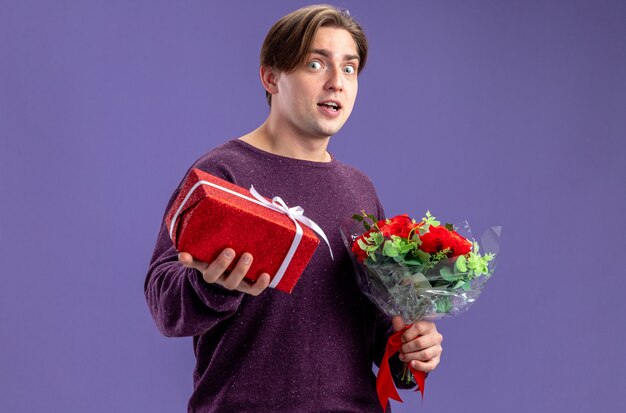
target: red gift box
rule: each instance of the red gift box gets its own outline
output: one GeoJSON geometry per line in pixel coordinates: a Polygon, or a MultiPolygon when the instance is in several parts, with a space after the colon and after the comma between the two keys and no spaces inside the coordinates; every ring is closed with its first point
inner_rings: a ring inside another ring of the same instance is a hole
{"type": "Polygon", "coordinates": [[[179,251],[190,253],[195,259],[206,262],[211,262],[227,247],[234,249],[237,255],[229,270],[233,268],[241,253],[248,252],[253,255],[253,262],[245,277],[253,281],[263,273],[268,273],[272,278],[270,286],[290,294],[301,274],[310,260],[319,242],[313,230],[306,225],[299,225],[302,229],[302,237],[290,260],[288,255],[298,231],[295,222],[284,212],[273,209],[272,202],[257,195],[265,204],[245,189],[198,169],[192,169],[187,176],[178,195],[166,216],[166,224],[175,247],[179,251]],[[286,265],[286,269],[280,267],[286,265]]]}

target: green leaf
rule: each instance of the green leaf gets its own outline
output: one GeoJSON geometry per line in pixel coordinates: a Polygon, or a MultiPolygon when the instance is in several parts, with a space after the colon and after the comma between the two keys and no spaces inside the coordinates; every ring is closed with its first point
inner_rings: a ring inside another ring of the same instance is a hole
{"type": "Polygon", "coordinates": [[[399,247],[399,249],[402,254],[406,254],[413,249],[412,245],[408,244],[404,243],[406,244],[401,244],[399,247]]]}
{"type": "Polygon", "coordinates": [[[452,270],[448,267],[442,267],[439,271],[440,274],[443,279],[449,282],[453,282],[458,280],[459,279],[459,275],[453,273],[452,270]]]}
{"type": "Polygon", "coordinates": [[[418,250],[415,255],[421,262],[425,263],[430,261],[431,255],[421,250],[418,250]]]}
{"type": "Polygon", "coordinates": [[[425,276],[420,272],[416,272],[418,273],[413,273],[411,276],[413,283],[414,284],[416,288],[427,289],[433,288],[432,287],[432,285],[425,276]]]}
{"type": "Polygon", "coordinates": [[[369,245],[365,243],[362,239],[358,239],[357,242],[359,246],[363,251],[367,251],[369,245]]]}
{"type": "Polygon", "coordinates": [[[455,263],[455,268],[458,272],[462,272],[463,273],[467,272],[467,268],[466,261],[467,263],[465,256],[461,255],[459,255],[455,263]]]}
{"type": "Polygon", "coordinates": [[[479,244],[476,242],[474,242],[473,245],[474,249],[473,247],[473,252],[477,254],[479,251],[479,244]]]}
{"type": "Polygon", "coordinates": [[[385,255],[389,257],[395,257],[399,255],[398,251],[394,244],[392,242],[388,241],[384,243],[383,248],[383,255],[385,255]]]}
{"type": "Polygon", "coordinates": [[[467,267],[472,270],[474,270],[478,269],[481,265],[481,263],[480,256],[476,254],[472,253],[470,253],[468,258],[467,261],[467,267]]]}
{"type": "Polygon", "coordinates": [[[377,232],[375,232],[371,234],[371,238],[373,242],[377,245],[381,245],[384,241],[384,237],[381,233],[377,232]]]}
{"type": "Polygon", "coordinates": [[[422,220],[425,224],[426,229],[430,226],[436,226],[440,225],[440,223],[435,217],[431,215],[430,211],[428,211],[427,210],[426,215],[422,220]]]}
{"type": "Polygon", "coordinates": [[[356,214],[355,213],[352,217],[352,219],[357,220],[355,221],[362,222],[363,220],[363,216],[356,214]]]}
{"type": "Polygon", "coordinates": [[[454,226],[451,224],[447,223],[443,226],[450,231],[453,231],[454,230],[454,226]]]}
{"type": "Polygon", "coordinates": [[[449,297],[447,296],[443,296],[438,298],[435,302],[435,304],[436,312],[441,313],[448,313],[452,310],[452,305],[449,297]]]}

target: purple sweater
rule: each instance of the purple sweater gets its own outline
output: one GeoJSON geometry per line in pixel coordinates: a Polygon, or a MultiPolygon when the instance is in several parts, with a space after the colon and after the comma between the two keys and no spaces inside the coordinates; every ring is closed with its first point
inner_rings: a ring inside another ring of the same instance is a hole
{"type": "MultiPolygon", "coordinates": [[[[328,237],[335,259],[331,260],[327,246],[321,242],[291,295],[270,288],[257,297],[243,294],[205,283],[197,271],[183,267],[177,260],[177,254],[163,224],[160,231],[145,283],[145,292],[149,307],[160,331],[167,336],[192,336],[197,361],[194,373],[194,390],[188,405],[188,412],[382,412],[376,394],[372,364],[382,357],[386,338],[390,333],[390,319],[379,312],[358,290],[349,256],[342,242],[339,230],[341,222],[363,209],[382,217],[382,209],[370,180],[357,170],[334,159],[328,163],[298,160],[267,153],[239,140],[232,140],[206,154],[192,165],[245,188],[252,184],[265,197],[280,196],[290,207],[298,205],[304,209],[305,215],[320,225],[328,237]]],[[[177,193],[177,189],[170,200],[170,206],[177,193]]]]}

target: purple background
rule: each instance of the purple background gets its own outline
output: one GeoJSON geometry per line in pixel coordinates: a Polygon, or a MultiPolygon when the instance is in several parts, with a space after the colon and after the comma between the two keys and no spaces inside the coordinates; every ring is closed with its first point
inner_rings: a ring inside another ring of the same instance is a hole
{"type": "MultiPolygon", "coordinates": [[[[442,364],[430,378],[424,404],[412,393],[403,393],[406,403],[395,412],[550,412],[625,411],[624,268],[626,121],[626,1],[340,1],[363,23],[371,43],[370,60],[360,79],[360,95],[349,123],[331,142],[330,151],[337,157],[360,168],[374,180],[389,215],[405,212],[418,217],[427,209],[450,222],[468,219],[477,233],[496,223],[504,227],[502,253],[497,272],[477,304],[466,314],[438,323],[445,337],[442,364]]],[[[257,74],[259,47],[274,20],[305,3],[298,1],[167,2],[169,1],[0,1],[0,175],[1,179],[0,412],[184,412],[191,389],[192,340],[162,338],[150,317],[143,296],[144,275],[167,198],[193,160],[222,142],[248,132],[262,122],[268,112],[257,74]]]]}

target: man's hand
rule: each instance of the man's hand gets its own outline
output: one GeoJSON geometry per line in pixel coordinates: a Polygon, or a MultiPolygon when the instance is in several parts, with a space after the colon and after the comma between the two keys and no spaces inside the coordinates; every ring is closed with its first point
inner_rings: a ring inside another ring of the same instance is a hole
{"type": "MultiPolygon", "coordinates": [[[[402,334],[401,338],[403,343],[399,355],[400,360],[406,362],[411,362],[411,366],[417,370],[428,372],[433,371],[439,363],[442,350],[441,344],[444,337],[438,332],[434,323],[427,321],[417,321],[402,334]]],[[[405,324],[400,316],[395,316],[392,320],[394,331],[399,331],[405,329],[405,324]]]]}
{"type": "Polygon", "coordinates": [[[254,296],[258,295],[266,289],[270,282],[270,276],[266,273],[261,274],[255,282],[250,282],[244,278],[252,262],[253,258],[251,254],[245,253],[241,256],[233,270],[227,273],[226,270],[235,257],[235,251],[226,247],[214,261],[210,263],[194,260],[191,254],[183,252],[179,253],[178,259],[185,267],[197,269],[202,275],[205,282],[218,284],[229,290],[237,290],[254,296]]]}

